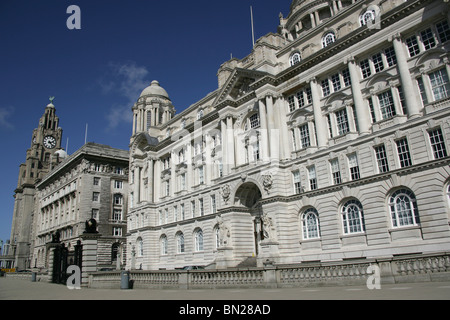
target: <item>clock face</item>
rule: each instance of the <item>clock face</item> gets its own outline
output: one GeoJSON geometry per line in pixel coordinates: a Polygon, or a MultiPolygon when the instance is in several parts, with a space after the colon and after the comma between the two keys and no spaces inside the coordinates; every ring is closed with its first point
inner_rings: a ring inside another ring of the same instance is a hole
{"type": "Polygon", "coordinates": [[[47,136],[45,137],[44,138],[43,143],[46,148],[51,149],[55,147],[56,145],[56,139],[52,136],[47,136]]]}

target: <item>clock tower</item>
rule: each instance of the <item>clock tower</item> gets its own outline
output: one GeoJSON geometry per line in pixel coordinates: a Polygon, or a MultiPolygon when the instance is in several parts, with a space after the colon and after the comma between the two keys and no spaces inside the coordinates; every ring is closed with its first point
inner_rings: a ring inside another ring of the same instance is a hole
{"type": "Polygon", "coordinates": [[[33,130],[30,147],[26,153],[26,161],[20,165],[19,170],[18,184],[15,190],[15,200],[11,234],[11,244],[15,258],[14,267],[21,269],[30,267],[30,252],[31,236],[33,232],[32,222],[35,205],[34,197],[35,193],[35,185],[53,168],[59,163],[66,154],[61,148],[62,130],[59,126],[59,119],[56,115],[53,103],[54,98],[50,97],[50,102],[45,108],[44,113],[40,119],[38,127],[33,130]]]}

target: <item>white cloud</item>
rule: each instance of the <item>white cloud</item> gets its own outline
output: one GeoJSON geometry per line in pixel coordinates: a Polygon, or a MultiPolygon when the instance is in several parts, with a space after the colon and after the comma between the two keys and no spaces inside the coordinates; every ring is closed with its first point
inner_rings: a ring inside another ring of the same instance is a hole
{"type": "Polygon", "coordinates": [[[123,98],[124,103],[117,104],[110,107],[109,111],[106,117],[108,121],[108,129],[115,129],[121,122],[130,123],[132,122],[131,106],[136,102],[142,90],[149,85],[149,81],[146,78],[149,72],[145,67],[136,65],[136,62],[129,62],[120,64],[111,62],[109,65],[109,73],[103,78],[99,79],[98,83],[104,94],[109,94],[118,93],[123,98]]]}
{"type": "Polygon", "coordinates": [[[14,125],[8,119],[12,114],[14,111],[14,107],[10,106],[6,107],[0,107],[0,128],[5,129],[13,129],[14,127],[14,125]]]}

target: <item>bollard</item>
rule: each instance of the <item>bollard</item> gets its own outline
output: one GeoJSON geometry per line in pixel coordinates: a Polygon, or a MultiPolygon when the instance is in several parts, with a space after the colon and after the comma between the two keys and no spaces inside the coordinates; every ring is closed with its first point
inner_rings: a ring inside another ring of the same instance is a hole
{"type": "Polygon", "coordinates": [[[31,277],[31,282],[36,282],[36,278],[37,274],[36,272],[32,272],[31,277]]]}
{"type": "Polygon", "coordinates": [[[121,274],[121,289],[129,289],[130,279],[130,275],[129,271],[122,271],[121,274]]]}

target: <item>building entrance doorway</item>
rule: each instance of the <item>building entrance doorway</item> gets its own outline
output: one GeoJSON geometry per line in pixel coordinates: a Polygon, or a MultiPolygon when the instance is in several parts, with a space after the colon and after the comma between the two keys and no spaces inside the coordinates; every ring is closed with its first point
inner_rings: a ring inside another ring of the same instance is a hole
{"type": "Polygon", "coordinates": [[[234,202],[235,206],[242,206],[246,207],[253,218],[253,227],[254,249],[255,254],[258,255],[259,251],[259,245],[260,241],[264,238],[261,221],[262,209],[260,202],[262,195],[260,190],[258,186],[251,182],[246,182],[240,186],[236,192],[234,202]]]}

